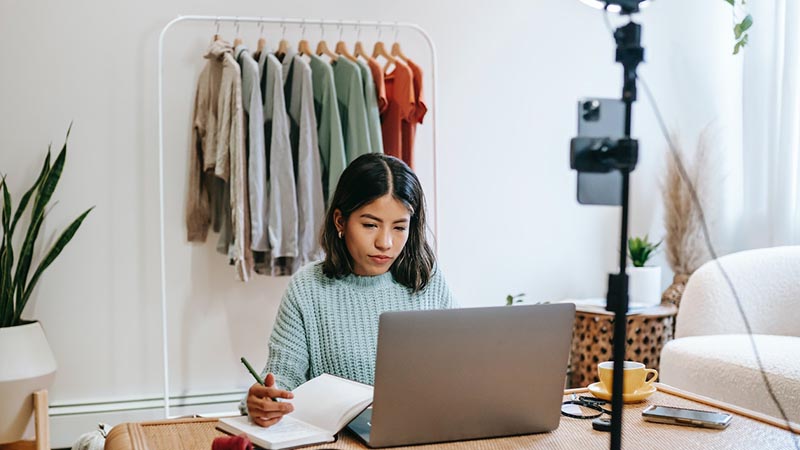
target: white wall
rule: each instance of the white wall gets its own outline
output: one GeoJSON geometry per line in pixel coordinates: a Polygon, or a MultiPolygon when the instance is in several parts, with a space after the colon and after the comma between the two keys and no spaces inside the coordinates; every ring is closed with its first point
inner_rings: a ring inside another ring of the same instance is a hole
{"type": "MultiPolygon", "coordinates": [[[[530,300],[604,296],[606,275],[616,262],[618,209],[580,206],[575,203],[575,174],[568,169],[568,141],[575,133],[576,99],[583,96],[620,96],[621,67],[613,62],[614,47],[600,13],[575,1],[553,0],[490,2],[422,1],[391,2],[298,0],[291,2],[229,1],[84,2],[7,1],[0,3],[0,39],[6,43],[0,81],[0,172],[7,173],[16,199],[35,176],[48,141],[59,147],[69,121],[74,120],[67,166],[44,231],[48,237],[89,205],[97,205],[73,241],[46,274],[25,316],[42,320],[60,366],[50,399],[55,406],[160,397],[162,384],[159,288],[156,86],[156,51],[159,30],[178,14],[239,15],[404,21],[415,22],[430,32],[439,50],[439,224],[440,261],[454,292],[464,306],[500,305],[508,293],[527,292],[530,300]]],[[[257,365],[265,363],[266,344],[286,279],[259,278],[246,285],[233,281],[233,272],[212,247],[185,244],[182,211],[192,96],[204,49],[213,33],[212,24],[183,24],[170,31],[166,47],[166,108],[167,246],[172,395],[241,391],[252,382],[237,360],[243,354],[257,365]]],[[[640,69],[659,99],[667,124],[680,130],[689,142],[705,124],[715,119],[722,130],[721,145],[735,145],[739,118],[739,60],[731,56],[730,13],[724,1],[657,1],[642,16],[647,61],[640,69]]],[[[659,185],[665,145],[642,92],[634,111],[634,132],[641,140],[640,164],[633,177],[631,233],[662,235],[659,185]]],[[[432,183],[429,122],[421,127],[419,169],[429,191],[432,183]]],[[[400,41],[429,69],[422,40],[404,31],[400,41]]],[[[89,425],[54,436],[54,445],[70,442],[89,425]]],[[[254,45],[259,32],[254,24],[241,26],[248,43],[254,45]]],[[[280,27],[268,26],[266,35],[273,46],[280,37],[280,27]]],[[[376,34],[368,29],[361,37],[370,46],[376,34]]],[[[295,43],[300,31],[290,27],[286,35],[295,43]]],[[[320,31],[309,27],[306,35],[315,42],[320,31]]],[[[329,28],[328,41],[336,41],[337,31],[329,28]]],[[[221,32],[232,40],[231,24],[221,32]]],[[[353,42],[353,30],[344,33],[353,42]]]]}

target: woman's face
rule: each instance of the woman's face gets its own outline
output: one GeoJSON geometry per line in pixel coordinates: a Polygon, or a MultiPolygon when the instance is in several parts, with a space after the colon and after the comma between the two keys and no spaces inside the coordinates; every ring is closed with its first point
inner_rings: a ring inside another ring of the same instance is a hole
{"type": "Polygon", "coordinates": [[[338,231],[342,232],[344,241],[354,263],[354,274],[364,276],[372,276],[386,273],[403,250],[409,236],[410,213],[407,207],[401,202],[387,194],[357,209],[345,221],[339,209],[334,212],[334,220],[338,231]]]}

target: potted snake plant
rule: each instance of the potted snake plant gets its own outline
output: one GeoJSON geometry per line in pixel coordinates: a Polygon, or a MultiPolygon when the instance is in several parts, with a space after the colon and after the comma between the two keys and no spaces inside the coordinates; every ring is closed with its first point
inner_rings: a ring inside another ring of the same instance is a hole
{"type": "Polygon", "coordinates": [[[52,264],[72,238],[92,208],[88,209],[72,222],[59,236],[37,264],[32,264],[48,204],[52,197],[62,173],[65,161],[67,141],[52,164],[49,148],[37,179],[21,198],[15,209],[5,175],[0,182],[0,190],[2,210],[2,238],[0,242],[0,354],[3,360],[0,369],[0,444],[21,440],[32,413],[31,393],[49,387],[55,375],[56,362],[39,322],[23,318],[24,309],[44,271],[52,264]],[[24,220],[25,210],[30,210],[29,218],[24,220]],[[25,237],[21,239],[14,239],[16,232],[25,237]]]}

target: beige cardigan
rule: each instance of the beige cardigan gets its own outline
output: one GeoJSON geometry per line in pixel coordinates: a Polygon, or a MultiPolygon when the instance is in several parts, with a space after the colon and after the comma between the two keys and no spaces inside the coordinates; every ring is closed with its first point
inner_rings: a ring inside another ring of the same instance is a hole
{"type": "Polygon", "coordinates": [[[241,91],[241,71],[232,54],[233,49],[227,42],[220,40],[213,42],[205,56],[208,61],[199,78],[196,91],[186,208],[187,237],[190,242],[205,242],[211,220],[210,194],[214,185],[212,175],[225,181],[230,190],[231,221],[233,240],[229,253],[235,266],[238,280],[246,281],[250,278],[254,260],[250,248],[249,212],[244,131],[244,116],[241,91]]]}

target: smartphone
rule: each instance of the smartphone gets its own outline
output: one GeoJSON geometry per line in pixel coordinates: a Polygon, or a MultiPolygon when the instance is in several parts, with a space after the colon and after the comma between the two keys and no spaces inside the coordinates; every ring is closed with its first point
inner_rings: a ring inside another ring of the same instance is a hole
{"type": "MultiPolygon", "coordinates": [[[[578,137],[605,137],[615,139],[624,138],[625,110],[625,103],[618,99],[592,98],[584,98],[578,101],[578,137]]],[[[622,205],[622,176],[616,169],[606,173],[593,173],[579,172],[577,182],[577,198],[579,203],[597,205],[618,206],[622,205]]]]}
{"type": "Polygon", "coordinates": [[[645,409],[642,413],[644,420],[652,422],[699,427],[719,429],[723,429],[727,427],[732,419],[732,415],[727,413],[673,407],[656,405],[652,405],[645,409]]]}

